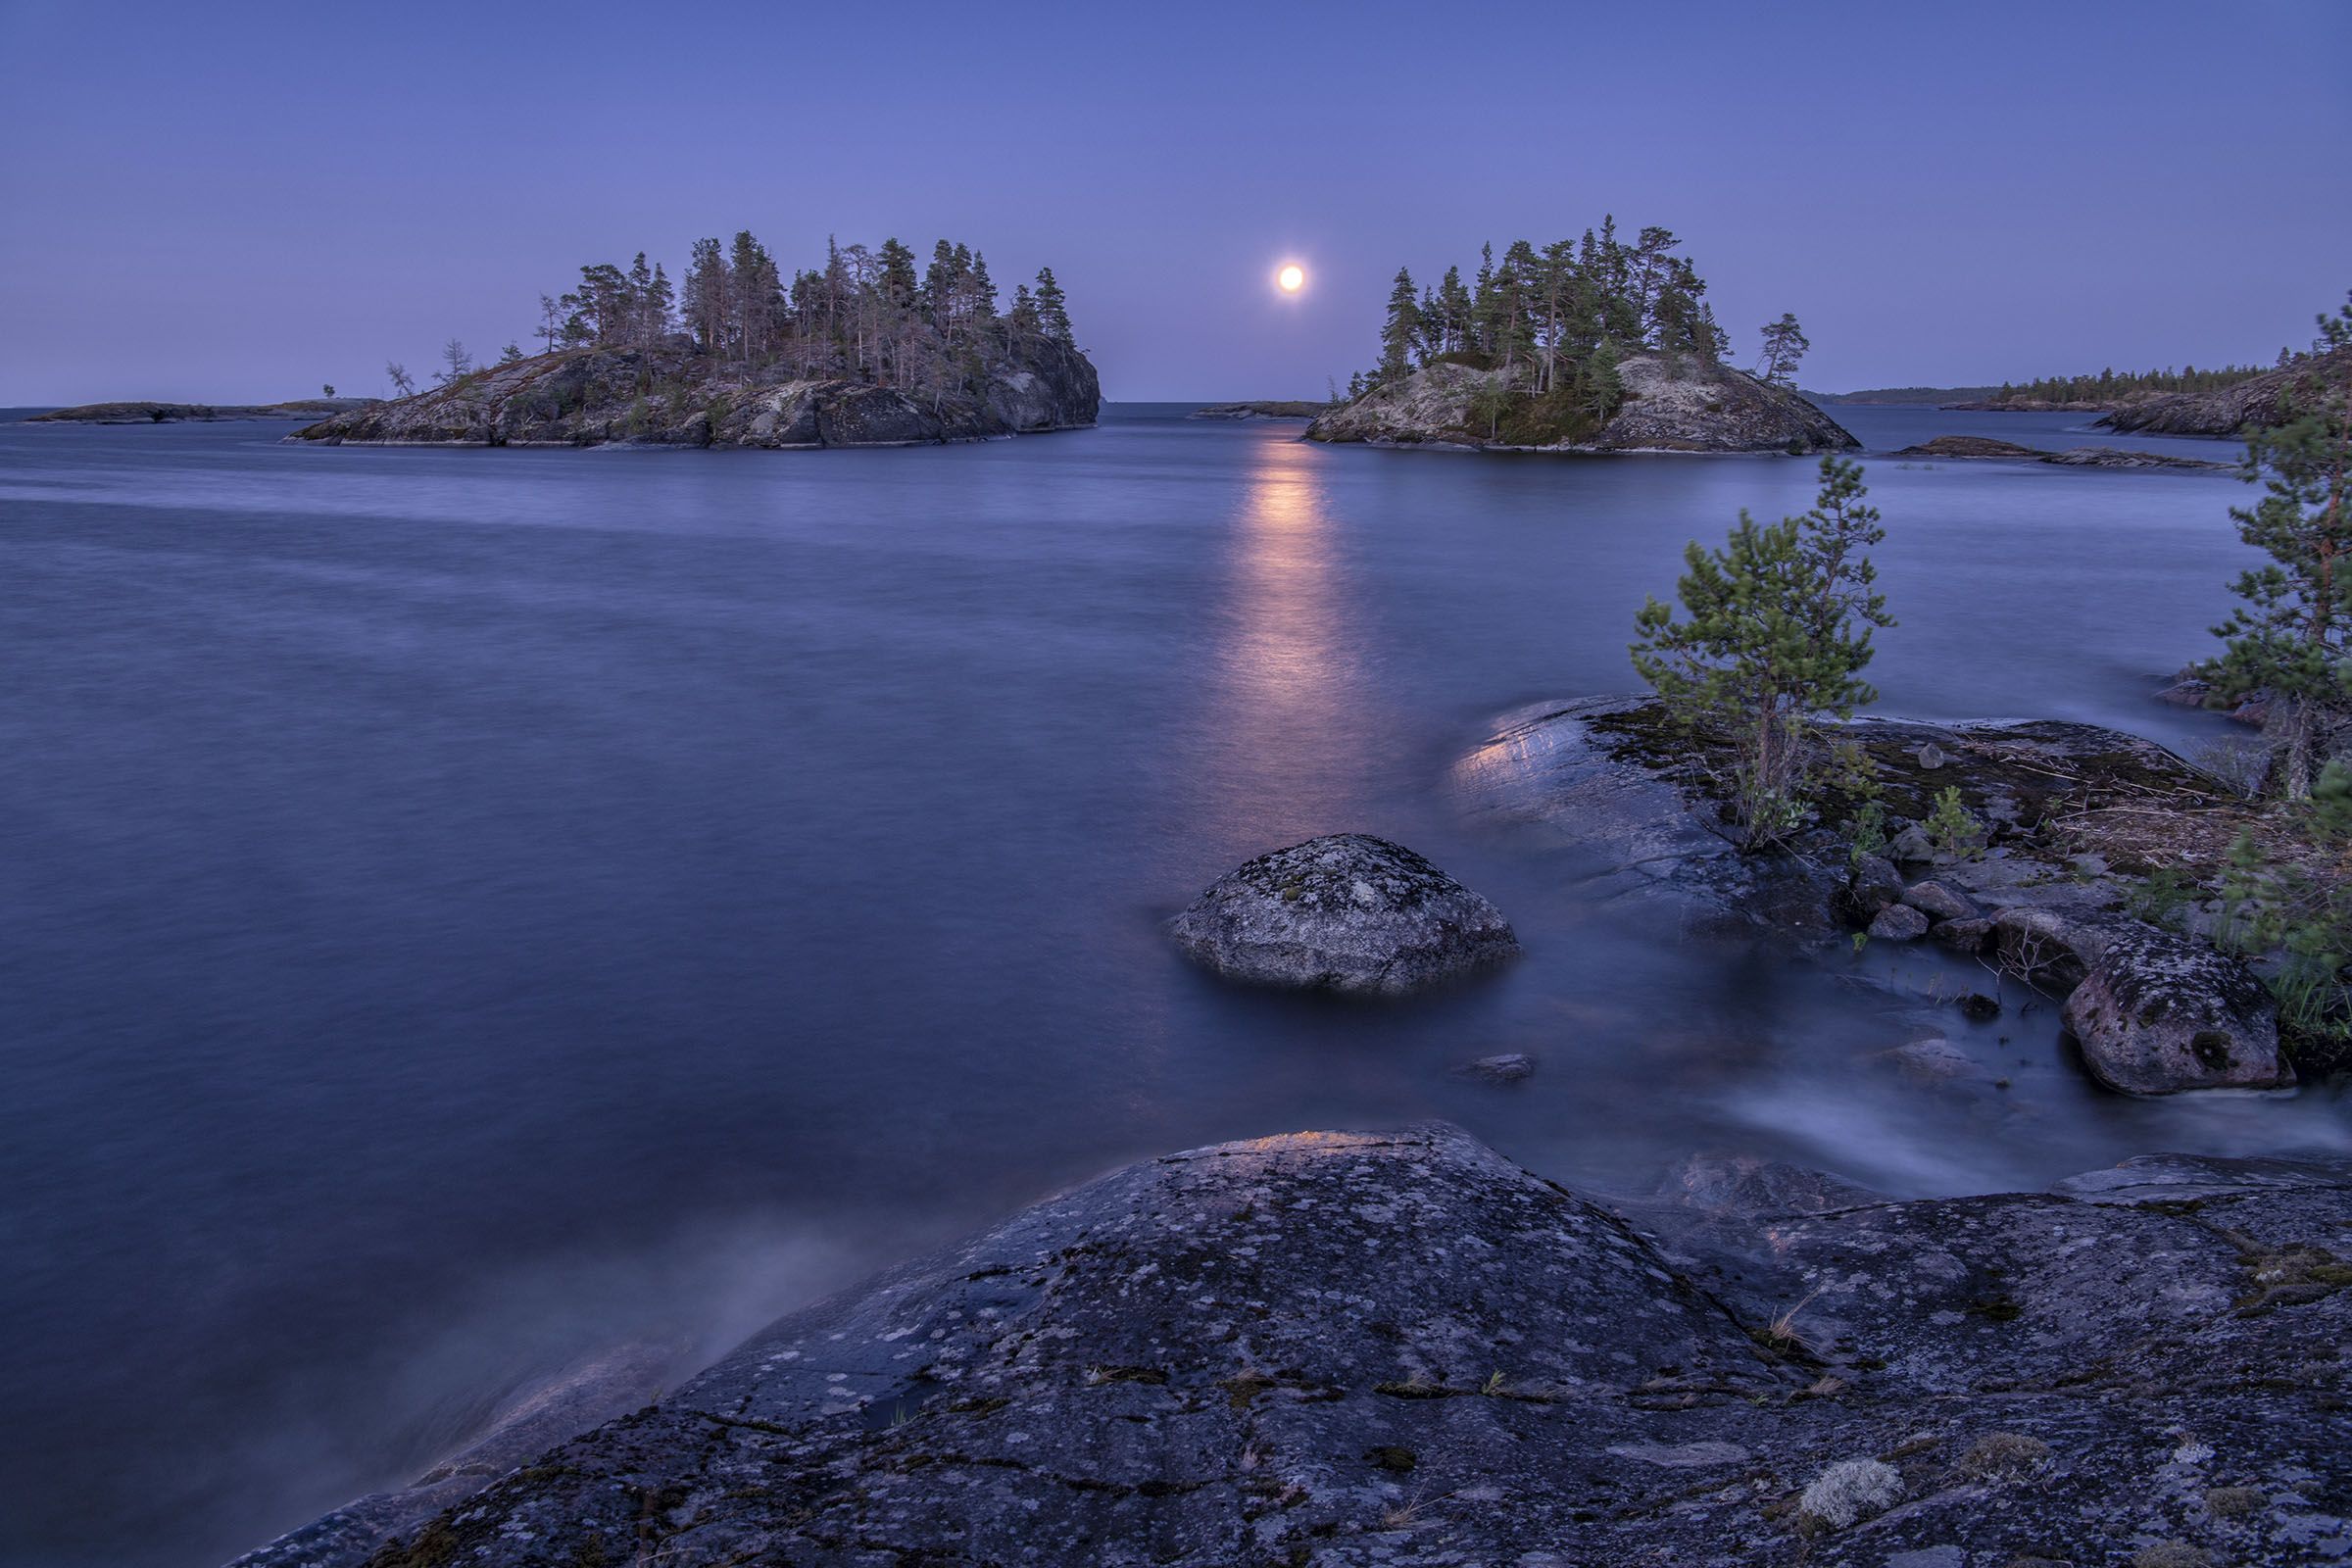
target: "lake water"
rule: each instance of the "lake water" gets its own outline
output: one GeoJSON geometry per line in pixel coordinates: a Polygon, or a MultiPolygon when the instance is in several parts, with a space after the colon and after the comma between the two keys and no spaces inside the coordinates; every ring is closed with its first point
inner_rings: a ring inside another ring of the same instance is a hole
{"type": "MultiPolygon", "coordinates": [[[[1645,594],[1670,592],[1685,540],[1808,504],[1814,466],[1777,458],[1511,459],[1316,448],[1288,424],[1211,424],[1129,405],[1094,431],[955,449],[811,454],[288,449],[275,426],[0,427],[0,1000],[9,1133],[0,1143],[1,1505],[14,1561],[131,1567],[211,1563],[433,1460],[502,1393],[617,1340],[681,1344],[680,1369],[808,1297],[1127,1158],[1233,1136],[1445,1115],[1559,1181],[1631,1192],[1701,1149],[1781,1155],[1901,1195],[2030,1187],[2136,1152],[2352,1146],[2340,1094],[2135,1102],[2094,1093],[2065,1056],[2047,1004],[1972,1027],[1932,997],[1991,982],[1959,959],[1870,953],[1805,967],[1700,943],[1592,897],[1556,849],[1464,819],[1444,786],[1449,763],[1518,703],[1627,688],[1630,619],[1645,594]],[[1256,852],[1343,828],[1399,838],[1496,900],[1528,956],[1488,982],[1402,1006],[1320,1003],[1225,989],[1178,960],[1157,926],[1206,882],[1256,852]],[[2012,1085],[1941,1094],[1892,1074],[1874,1054],[1918,1035],[1928,1018],[2012,1085]],[[1532,1081],[1499,1091],[1452,1075],[1461,1059],[1506,1050],[1541,1058],[1532,1081]]],[[[1890,713],[2093,719],[2192,748],[2227,726],[2150,700],[2230,603],[2232,477],[1870,461],[1894,629],[1873,670],[1890,713]]],[[[2090,445],[2082,416],[1834,410],[1876,452],[1947,431],[2090,445]]],[[[2227,458],[2215,442],[2119,442],[2227,458]]]]}

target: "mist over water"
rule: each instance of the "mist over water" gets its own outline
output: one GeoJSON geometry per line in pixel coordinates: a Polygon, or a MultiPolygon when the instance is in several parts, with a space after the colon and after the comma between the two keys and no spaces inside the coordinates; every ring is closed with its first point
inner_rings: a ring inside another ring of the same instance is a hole
{"type": "MultiPolygon", "coordinates": [[[[1127,405],[1096,431],[956,449],[808,454],[286,449],[271,425],[0,429],[0,993],[11,1130],[1,1145],[1,1503],[30,1563],[207,1564],[432,1462],[514,1391],[622,1342],[662,1346],[681,1375],[781,1310],[1128,1158],[1228,1137],[1445,1115],[1561,1182],[1631,1192],[1702,1149],[1780,1155],[1904,1196],[2031,1187],[2140,1152],[2352,1148],[2339,1095],[2137,1102],[2095,1093],[2062,1052],[2047,1004],[1973,1026],[1936,1000],[1993,977],[1931,951],[1787,963],[1599,900],[1573,845],[1464,817],[1446,776],[1496,714],[1528,701],[1626,689],[1632,612],[1675,582],[1684,541],[1809,504],[1814,466],[1779,458],[1525,460],[1315,448],[1287,424],[1223,425],[1127,405]],[[1496,901],[1520,930],[1526,959],[1482,984],[1389,1007],[1233,991],[1186,967],[1157,926],[1212,877],[1264,849],[1348,828],[1400,839],[1496,901]],[[1895,1073],[1877,1054],[1936,1030],[2012,1083],[1942,1091],[1895,1073]],[[1501,1092],[1451,1075],[1460,1060],[1506,1050],[1541,1058],[1533,1080],[1501,1092]]],[[[2245,554],[2224,514],[2245,494],[2230,477],[1867,460],[1894,628],[1872,670],[1887,713],[2084,718],[2192,749],[2229,728],[2149,695],[2210,641],[2245,554]]],[[[2082,417],[1837,409],[1874,452],[1952,431],[2083,445],[2082,417]]],[[[2218,443],[2129,438],[2114,443],[2229,457],[2218,443]]]]}

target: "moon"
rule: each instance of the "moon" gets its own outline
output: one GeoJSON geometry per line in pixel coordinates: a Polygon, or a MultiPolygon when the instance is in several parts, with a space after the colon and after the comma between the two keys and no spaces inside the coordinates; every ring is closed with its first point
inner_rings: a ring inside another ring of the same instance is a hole
{"type": "Polygon", "coordinates": [[[1286,293],[1296,294],[1303,288],[1306,278],[1303,268],[1296,263],[1283,265],[1277,272],[1275,280],[1279,289],[1286,293]]]}

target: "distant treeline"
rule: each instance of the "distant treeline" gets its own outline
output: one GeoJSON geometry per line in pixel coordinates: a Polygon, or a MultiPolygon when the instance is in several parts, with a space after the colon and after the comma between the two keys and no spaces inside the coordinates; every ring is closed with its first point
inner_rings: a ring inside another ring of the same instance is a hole
{"type": "Polygon", "coordinates": [[[2003,392],[2003,388],[1987,385],[1972,387],[1899,387],[1855,390],[1847,393],[1804,392],[1803,396],[1817,404],[1861,406],[1936,404],[1990,399],[2003,392]]]}
{"type": "MultiPolygon", "coordinates": [[[[2237,366],[2202,369],[2192,366],[2177,370],[2169,368],[2133,372],[2103,369],[2097,375],[2054,376],[2022,383],[2004,383],[1984,399],[1993,403],[2091,403],[2111,406],[2140,397],[2180,392],[2199,393],[2217,391],[2263,373],[2267,367],[2237,366]]],[[[2290,357],[2282,350],[2278,365],[2285,365],[2290,357]]]]}

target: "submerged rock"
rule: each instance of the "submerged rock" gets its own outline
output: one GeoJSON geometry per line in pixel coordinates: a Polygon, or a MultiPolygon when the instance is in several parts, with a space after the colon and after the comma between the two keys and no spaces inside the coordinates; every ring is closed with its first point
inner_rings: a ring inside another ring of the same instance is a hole
{"type": "Polygon", "coordinates": [[[1506,1085],[1520,1082],[1533,1075],[1536,1064],[1532,1057],[1524,1054],[1511,1053],[1481,1057],[1466,1063],[1456,1069],[1457,1074],[1496,1085],[1506,1085]]]}
{"type": "Polygon", "coordinates": [[[1211,886],[1171,923],[1171,934],[1188,955],[1224,976],[1250,983],[1357,993],[1403,994],[1513,956],[1520,949],[1508,922],[1493,905],[1406,848],[1366,834],[1339,834],[1312,840],[1251,859],[1211,886]]]}
{"type": "Polygon", "coordinates": [[[1442,1565],[2006,1563],[2057,1544],[2127,1543],[2158,1533],[2248,1568],[2310,1561],[2352,1504],[2351,1271],[2334,1255],[2352,1208],[2352,1165],[2269,1161],[2254,1183],[2212,1161],[2192,1205],[2016,1195],[1900,1202],[1752,1162],[1698,1179],[1686,1196],[1617,1212],[1519,1169],[1451,1127],[1371,1134],[1304,1133],[1203,1148],[1134,1165],[779,1322],[662,1401],[596,1428],[394,1532],[339,1512],[243,1559],[245,1568],[355,1568],[366,1560],[483,1568],[656,1561],[678,1568],[757,1562],[851,1568],[906,1563],[1442,1565]],[[2200,1500],[2217,1487],[2263,1488],[2249,1506],[2211,1511],[2200,1500]]]}
{"type": "Polygon", "coordinates": [[[2092,1074],[2110,1088],[2132,1094],[2157,1095],[2211,1088],[2278,1088],[2293,1084],[2296,1074],[2280,1054],[2275,1002],[2248,966],[2206,946],[2144,926],[2112,932],[2087,973],[2068,998],[2063,1014],[2092,1074]]]}

